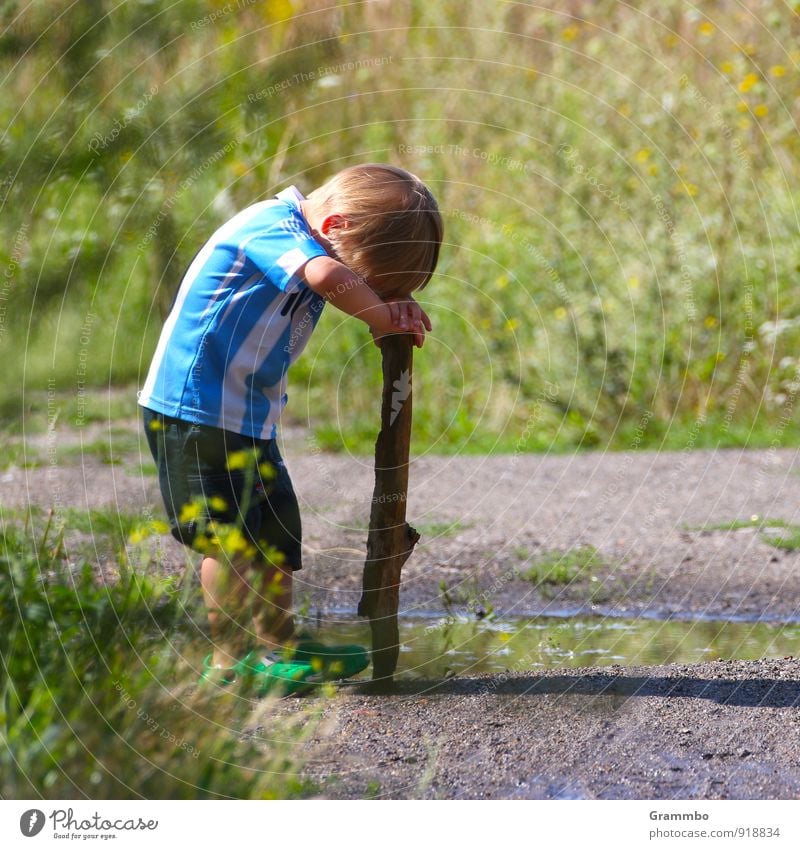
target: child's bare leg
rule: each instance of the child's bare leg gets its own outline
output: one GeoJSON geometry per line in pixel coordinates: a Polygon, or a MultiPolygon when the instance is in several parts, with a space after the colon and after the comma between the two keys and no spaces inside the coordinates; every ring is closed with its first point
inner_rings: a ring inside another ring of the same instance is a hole
{"type": "Polygon", "coordinates": [[[214,649],[212,665],[230,667],[243,655],[251,634],[251,622],[255,629],[255,637],[268,648],[276,648],[288,640],[293,632],[291,609],[292,587],[290,570],[284,570],[277,566],[258,564],[248,561],[223,562],[207,556],[201,564],[201,580],[214,649]]]}
{"type": "Polygon", "coordinates": [[[242,655],[247,639],[251,607],[248,601],[250,587],[246,579],[246,570],[250,568],[248,563],[230,563],[206,556],[201,563],[201,581],[204,599],[208,612],[208,618],[213,646],[213,665],[227,667],[232,666],[242,655]]]}
{"type": "Polygon", "coordinates": [[[294,627],[292,612],[292,580],[293,570],[287,566],[270,565],[265,567],[264,578],[265,591],[254,597],[253,624],[258,641],[268,649],[274,649],[283,645],[292,638],[294,627]]]}

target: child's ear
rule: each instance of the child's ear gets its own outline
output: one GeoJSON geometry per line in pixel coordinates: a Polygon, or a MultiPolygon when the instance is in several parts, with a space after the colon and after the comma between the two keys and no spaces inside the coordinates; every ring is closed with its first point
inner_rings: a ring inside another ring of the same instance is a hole
{"type": "Polygon", "coordinates": [[[337,213],[331,213],[324,217],[320,225],[320,232],[325,236],[332,229],[347,228],[348,222],[346,217],[337,213]]]}

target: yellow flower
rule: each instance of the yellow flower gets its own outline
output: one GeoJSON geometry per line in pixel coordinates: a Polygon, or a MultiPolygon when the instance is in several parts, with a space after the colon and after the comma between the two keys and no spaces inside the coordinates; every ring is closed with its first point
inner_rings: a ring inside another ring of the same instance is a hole
{"type": "Polygon", "coordinates": [[[152,532],[159,534],[165,534],[169,532],[169,527],[166,522],[159,520],[152,520],[149,526],[152,532]]]}
{"type": "Polygon", "coordinates": [[[658,174],[659,170],[658,165],[654,164],[651,164],[648,169],[648,173],[652,176],[656,176],[658,174]]]}
{"type": "Polygon", "coordinates": [[[718,351],[716,355],[716,362],[720,362],[725,359],[725,355],[722,351],[718,351]]]}
{"type": "Polygon", "coordinates": [[[623,103],[617,109],[618,113],[624,117],[629,117],[632,111],[631,106],[627,103],[623,103]]]}
{"type": "Polygon", "coordinates": [[[247,539],[238,527],[231,525],[223,525],[219,526],[215,525],[215,532],[212,538],[213,542],[224,552],[227,557],[232,558],[239,554],[243,554],[246,558],[251,558],[255,556],[255,548],[247,539]]]}
{"type": "Polygon", "coordinates": [[[150,422],[148,426],[151,431],[155,432],[163,430],[163,425],[159,420],[155,419],[150,422]]]}
{"type": "Polygon", "coordinates": [[[718,323],[716,316],[708,315],[704,320],[704,324],[706,328],[711,329],[715,328],[718,323]]]}
{"type": "Polygon", "coordinates": [[[698,31],[702,36],[706,37],[710,37],[715,31],[715,26],[709,21],[704,21],[698,26],[698,31]]]}
{"type": "Polygon", "coordinates": [[[564,29],[561,34],[562,40],[569,42],[573,41],[578,36],[579,32],[578,27],[574,26],[569,26],[564,29]]]}
{"type": "Polygon", "coordinates": [[[232,168],[233,172],[236,176],[240,177],[244,175],[249,172],[249,167],[247,163],[241,160],[238,160],[232,164],[232,168]]]}
{"type": "Polygon", "coordinates": [[[515,331],[519,326],[519,320],[515,318],[510,318],[505,323],[505,329],[511,332],[515,331]]]}
{"type": "Polygon", "coordinates": [[[774,77],[782,77],[786,75],[787,71],[786,67],[782,65],[773,65],[769,70],[770,74],[774,77]]]}
{"type": "Polygon", "coordinates": [[[275,469],[271,463],[266,462],[259,464],[258,468],[260,476],[264,480],[269,480],[273,479],[276,475],[275,469]]]}
{"type": "Polygon", "coordinates": [[[508,279],[507,275],[501,275],[496,279],[495,284],[497,288],[502,290],[507,287],[508,283],[508,279]]]}
{"type": "Polygon", "coordinates": [[[640,278],[634,275],[628,278],[628,284],[631,289],[638,290],[640,287],[640,278]]]}
{"type": "Polygon", "coordinates": [[[742,130],[748,130],[751,126],[751,122],[746,118],[742,118],[737,122],[737,126],[742,130]]]}
{"type": "Polygon", "coordinates": [[[762,103],[754,106],[754,114],[758,117],[765,117],[769,112],[769,108],[767,104],[762,103]]]}
{"type": "Polygon", "coordinates": [[[741,112],[745,112],[749,111],[749,105],[744,101],[739,101],[737,104],[737,111],[741,112]]]}
{"type": "Polygon", "coordinates": [[[145,527],[141,527],[132,531],[128,538],[128,544],[134,545],[139,543],[149,536],[149,530],[145,527]]]}
{"type": "Polygon", "coordinates": [[[642,163],[647,162],[651,154],[651,150],[648,148],[642,148],[636,153],[635,158],[637,162],[642,163]]]}
{"type": "Polygon", "coordinates": [[[557,320],[564,320],[567,316],[567,310],[563,306],[559,306],[554,310],[554,314],[557,320]]]}
{"type": "Polygon", "coordinates": [[[223,512],[227,510],[227,502],[222,497],[218,496],[212,496],[208,501],[209,506],[213,511],[218,512],[223,512]]]}
{"type": "Polygon", "coordinates": [[[751,72],[745,76],[745,78],[739,83],[739,92],[746,93],[754,87],[759,80],[758,75],[751,72]]]}
{"type": "Polygon", "coordinates": [[[241,451],[233,452],[227,456],[227,468],[230,470],[239,470],[249,468],[253,461],[253,451],[242,450],[241,451]]]}
{"type": "Polygon", "coordinates": [[[731,74],[734,70],[734,66],[732,62],[728,61],[723,61],[719,67],[722,72],[726,74],[731,74]]]}
{"type": "Polygon", "coordinates": [[[697,185],[693,183],[685,181],[682,181],[681,188],[691,197],[697,196],[699,189],[697,185]]]}
{"type": "Polygon", "coordinates": [[[185,524],[198,518],[200,514],[200,505],[196,503],[189,503],[182,506],[179,516],[179,522],[185,524]]]}
{"type": "Polygon", "coordinates": [[[753,56],[756,52],[756,48],[754,44],[750,43],[744,43],[738,45],[740,51],[745,55],[749,56],[753,56]]]}

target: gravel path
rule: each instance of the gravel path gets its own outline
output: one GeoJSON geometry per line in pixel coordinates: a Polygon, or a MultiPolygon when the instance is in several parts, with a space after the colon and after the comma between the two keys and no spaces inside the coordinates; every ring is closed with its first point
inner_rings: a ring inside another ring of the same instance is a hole
{"type": "MultiPolygon", "coordinates": [[[[326,704],[319,733],[306,747],[307,775],[320,784],[325,797],[555,799],[800,799],[800,662],[795,659],[636,668],[585,669],[401,685],[393,696],[343,694],[326,704]]],[[[300,710],[296,703],[285,710],[300,710]]]]}
{"type": "MultiPolygon", "coordinates": [[[[440,582],[469,610],[488,603],[504,615],[582,610],[619,615],[700,615],[723,618],[760,617],[779,620],[800,619],[800,553],[769,546],[756,528],[714,529],[717,525],[758,517],[800,524],[800,457],[795,450],[729,451],[589,453],[570,456],[424,457],[412,463],[408,510],[409,521],[421,531],[423,539],[405,568],[401,602],[403,613],[442,609],[440,582]],[[544,592],[519,576],[544,554],[581,546],[595,546],[599,561],[585,577],[544,592]]],[[[369,459],[314,453],[300,432],[288,431],[283,449],[302,506],[306,568],[297,576],[296,593],[322,611],[354,611],[358,601],[373,478],[369,459]]],[[[155,477],[138,473],[141,457],[129,454],[118,465],[105,465],[92,455],[75,455],[74,435],[64,434],[55,445],[54,464],[32,469],[13,468],[0,475],[0,504],[21,507],[27,503],[83,509],[98,507],[163,515],[155,477]]],[[[167,536],[160,552],[169,568],[184,568],[184,550],[167,536]]]]}
{"type": "MultiPolygon", "coordinates": [[[[800,621],[800,553],[770,546],[755,527],[726,530],[713,527],[754,516],[800,524],[800,463],[794,450],[594,453],[570,456],[422,457],[412,463],[408,516],[424,537],[403,573],[402,614],[441,610],[441,581],[465,613],[490,604],[502,615],[575,611],[625,615],[745,617],[800,621]],[[598,565],[566,587],[538,588],[519,575],[543,554],[582,546],[597,548],[598,565]]],[[[687,666],[585,669],[401,684],[392,695],[370,695],[353,686],[325,705],[319,736],[307,744],[308,772],[329,796],[548,798],[796,798],[800,796],[800,662],[779,658],[753,662],[724,662],[687,666]]],[[[284,451],[304,512],[305,568],[298,576],[296,594],[323,612],[356,609],[373,477],[369,459],[317,454],[301,433],[286,431],[284,451]]],[[[64,433],[39,446],[50,460],[38,469],[12,468],[0,475],[0,500],[5,507],[106,508],[162,515],[155,477],[140,472],[141,457],[131,453],[115,466],[74,452],[74,435],[64,433]]],[[[169,569],[183,569],[182,547],[161,539],[161,556],[169,569]]],[[[283,703],[282,711],[304,710],[303,701],[283,703]]]]}

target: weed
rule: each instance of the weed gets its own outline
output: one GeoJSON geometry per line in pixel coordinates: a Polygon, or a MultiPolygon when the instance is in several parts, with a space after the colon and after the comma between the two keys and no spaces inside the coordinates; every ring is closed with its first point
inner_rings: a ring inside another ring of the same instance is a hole
{"type": "Polygon", "coordinates": [[[733,520],[728,522],[710,523],[690,529],[704,532],[719,531],[733,531],[745,529],[757,529],[761,540],[771,546],[791,551],[800,549],[800,526],[781,519],[769,519],[753,515],[749,520],[733,520]],[[783,530],[787,533],[768,533],[769,530],[783,530]]]}
{"type": "Polygon", "coordinates": [[[184,657],[180,648],[195,631],[187,626],[186,603],[171,580],[155,580],[130,571],[113,584],[96,584],[90,564],[83,561],[70,570],[53,552],[53,542],[45,535],[36,538],[6,524],[0,533],[0,662],[3,674],[0,689],[0,794],[4,798],[71,798],[77,795],[95,798],[286,798],[309,794],[309,786],[301,781],[292,746],[306,737],[314,723],[303,729],[307,714],[292,720],[274,717],[271,701],[255,706],[245,698],[222,698],[216,692],[196,687],[197,662],[184,657]],[[270,740],[253,740],[247,730],[260,722],[271,726],[270,740]]]}
{"type": "Polygon", "coordinates": [[[574,548],[564,552],[558,551],[547,552],[539,556],[534,564],[520,574],[523,579],[536,584],[545,594],[557,587],[569,585],[576,581],[589,579],[593,571],[604,564],[596,548],[587,545],[574,548]]]}
{"type": "Polygon", "coordinates": [[[415,523],[416,530],[429,542],[431,538],[452,536],[457,534],[462,530],[471,526],[458,520],[450,522],[415,523]]]}

